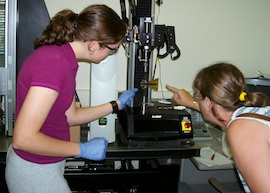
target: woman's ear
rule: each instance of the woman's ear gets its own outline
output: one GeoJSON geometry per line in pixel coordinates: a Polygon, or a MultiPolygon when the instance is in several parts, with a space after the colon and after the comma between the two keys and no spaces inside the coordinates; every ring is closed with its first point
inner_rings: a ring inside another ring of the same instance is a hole
{"type": "Polygon", "coordinates": [[[219,105],[212,101],[207,97],[205,97],[206,100],[205,101],[207,108],[206,110],[210,113],[212,113],[215,117],[216,119],[221,120],[220,111],[220,105],[219,105]]]}
{"type": "Polygon", "coordinates": [[[88,45],[88,50],[93,53],[98,49],[100,48],[100,45],[98,41],[90,41],[88,45]]]}
{"type": "Polygon", "coordinates": [[[203,102],[205,103],[206,109],[208,112],[212,112],[212,109],[213,105],[211,101],[208,97],[205,97],[203,102]]]}

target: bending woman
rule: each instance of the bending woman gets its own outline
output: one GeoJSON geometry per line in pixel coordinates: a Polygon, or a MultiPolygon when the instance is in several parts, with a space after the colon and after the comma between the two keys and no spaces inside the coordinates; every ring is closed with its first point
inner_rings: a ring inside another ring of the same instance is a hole
{"type": "Polygon", "coordinates": [[[242,114],[249,113],[270,116],[269,98],[264,94],[257,92],[248,92],[243,74],[234,65],[226,63],[218,63],[202,69],[197,75],[194,81],[195,99],[190,93],[185,90],[175,88],[169,85],[165,87],[174,93],[173,98],[177,103],[199,111],[203,114],[204,118],[226,129],[227,138],[236,164],[247,183],[248,187],[243,183],[246,192],[261,193],[270,193],[270,187],[269,179],[270,173],[270,122],[262,119],[250,117],[238,116],[242,114]]]}

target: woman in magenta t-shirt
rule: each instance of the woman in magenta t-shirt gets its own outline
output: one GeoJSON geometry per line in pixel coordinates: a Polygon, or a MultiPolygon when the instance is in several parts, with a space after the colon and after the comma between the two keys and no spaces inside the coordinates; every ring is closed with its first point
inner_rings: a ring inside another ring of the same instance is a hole
{"type": "Polygon", "coordinates": [[[69,130],[70,126],[87,123],[122,109],[131,102],[137,89],[127,90],[116,101],[112,101],[95,107],[81,108],[76,108],[74,95],[76,86],[75,78],[78,68],[78,60],[86,60],[91,62],[98,63],[105,59],[109,55],[114,53],[122,43],[126,33],[126,25],[112,9],[104,5],[96,5],[86,7],[79,15],[69,10],[64,10],[55,15],[41,36],[35,40],[35,50],[24,62],[19,73],[17,81],[16,118],[16,122],[14,127],[13,142],[8,151],[7,156],[6,179],[10,193],[25,192],[29,193],[33,192],[48,193],[54,192],[63,193],[71,192],[65,179],[63,176],[66,157],[74,156],[76,157],[94,160],[101,160],[105,158],[108,141],[104,138],[95,138],[85,143],[78,143],[70,142],[69,130]]]}

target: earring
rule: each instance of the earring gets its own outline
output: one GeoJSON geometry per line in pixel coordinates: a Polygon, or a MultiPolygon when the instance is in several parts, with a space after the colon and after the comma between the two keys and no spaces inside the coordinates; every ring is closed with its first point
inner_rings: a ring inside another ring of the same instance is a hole
{"type": "Polygon", "coordinates": [[[93,55],[94,53],[94,51],[90,51],[90,55],[93,55]]]}

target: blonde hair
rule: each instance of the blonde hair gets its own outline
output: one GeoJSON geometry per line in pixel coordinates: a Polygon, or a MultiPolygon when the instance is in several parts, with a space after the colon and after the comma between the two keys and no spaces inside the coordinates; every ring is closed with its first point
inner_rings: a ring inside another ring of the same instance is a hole
{"type": "Polygon", "coordinates": [[[242,106],[252,106],[261,107],[266,106],[270,104],[269,98],[262,93],[258,92],[248,92],[244,77],[240,70],[232,64],[226,63],[216,63],[200,70],[195,79],[193,85],[196,90],[197,88],[203,98],[207,96],[211,100],[229,110],[234,110],[242,106]],[[240,100],[239,97],[242,92],[246,92],[247,93],[244,97],[243,101],[240,100]]]}

